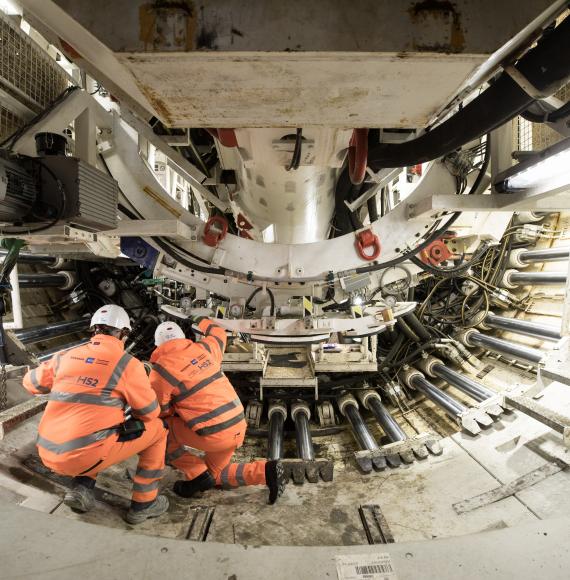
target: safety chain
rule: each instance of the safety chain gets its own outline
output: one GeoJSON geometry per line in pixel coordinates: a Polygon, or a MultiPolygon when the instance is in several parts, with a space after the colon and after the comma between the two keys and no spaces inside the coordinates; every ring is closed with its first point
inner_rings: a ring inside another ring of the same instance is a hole
{"type": "Polygon", "coordinates": [[[1,365],[0,368],[0,410],[6,409],[7,405],[7,376],[6,365],[1,365]]]}

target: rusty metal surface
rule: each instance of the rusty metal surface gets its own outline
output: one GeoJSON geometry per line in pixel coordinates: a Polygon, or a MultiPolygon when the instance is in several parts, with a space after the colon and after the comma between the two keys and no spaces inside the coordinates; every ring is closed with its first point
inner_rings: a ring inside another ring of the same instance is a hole
{"type": "Polygon", "coordinates": [[[200,4],[191,1],[91,0],[22,0],[26,16],[32,23],[56,36],[64,53],[73,58],[117,97],[153,114],[172,127],[423,127],[457,92],[490,55],[543,12],[551,3],[546,0],[468,1],[422,0],[418,1],[356,0],[349,4],[343,0],[292,0],[285,3],[275,0],[213,0],[200,4]]]}
{"type": "Polygon", "coordinates": [[[485,59],[479,55],[455,55],[346,53],[236,53],[195,52],[191,53],[157,53],[117,54],[118,59],[133,75],[139,88],[167,124],[174,127],[358,127],[379,126],[398,127],[423,126],[440,105],[448,99],[467,77],[485,59]]]}
{"type": "Polygon", "coordinates": [[[0,413],[0,440],[4,438],[5,434],[21,423],[42,411],[45,407],[47,403],[47,397],[35,397],[5,410],[0,413]]]}
{"type": "Polygon", "coordinates": [[[481,0],[474,2],[467,0],[354,0],[349,3],[344,0],[287,0],[209,0],[201,3],[191,0],[158,1],[142,0],[55,0],[57,4],[115,52],[212,50],[223,51],[377,51],[383,52],[418,51],[449,53],[490,53],[508,40],[550,4],[549,0],[481,0]]]}

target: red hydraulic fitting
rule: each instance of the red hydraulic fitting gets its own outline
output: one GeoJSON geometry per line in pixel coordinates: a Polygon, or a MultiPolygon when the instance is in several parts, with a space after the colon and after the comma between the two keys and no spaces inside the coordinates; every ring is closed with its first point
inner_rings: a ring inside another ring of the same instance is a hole
{"type": "Polygon", "coordinates": [[[443,240],[435,240],[420,252],[420,258],[422,262],[431,265],[436,266],[452,257],[452,254],[443,240]]]}
{"type": "Polygon", "coordinates": [[[358,185],[362,183],[366,174],[368,151],[368,129],[364,128],[365,129],[355,129],[349,143],[348,155],[349,175],[352,184],[358,185]]]}
{"type": "Polygon", "coordinates": [[[377,259],[381,250],[380,242],[378,236],[374,234],[372,230],[368,229],[360,232],[356,234],[355,246],[360,257],[365,260],[370,261],[377,259]],[[373,249],[371,253],[364,251],[370,248],[373,249]]]}
{"type": "Polygon", "coordinates": [[[208,220],[204,228],[203,237],[203,242],[210,247],[216,247],[220,241],[224,239],[228,231],[228,222],[226,218],[220,215],[215,215],[208,220]]]}
{"type": "Polygon", "coordinates": [[[237,217],[237,227],[243,230],[250,230],[254,227],[252,225],[246,217],[241,213],[239,213],[237,217]]]}
{"type": "Polygon", "coordinates": [[[237,147],[238,145],[236,134],[234,129],[206,129],[214,138],[218,139],[221,144],[226,147],[237,147]]]}

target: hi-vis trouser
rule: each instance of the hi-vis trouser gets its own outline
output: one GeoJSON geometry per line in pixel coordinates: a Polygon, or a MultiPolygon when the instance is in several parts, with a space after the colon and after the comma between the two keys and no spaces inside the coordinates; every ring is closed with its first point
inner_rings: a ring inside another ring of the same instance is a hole
{"type": "Polygon", "coordinates": [[[96,466],[81,475],[96,478],[97,474],[111,466],[124,461],[134,455],[138,455],[139,459],[133,482],[132,500],[136,502],[147,502],[152,501],[157,497],[159,483],[164,474],[166,442],[166,430],[161,419],[156,419],[145,423],[145,432],[138,438],[130,441],[120,442],[115,442],[110,446],[105,455],[96,466]]]}
{"type": "Polygon", "coordinates": [[[265,475],[265,460],[256,461],[247,463],[230,463],[236,449],[242,445],[247,425],[244,420],[231,428],[215,434],[204,436],[200,436],[186,426],[182,419],[176,416],[167,419],[169,430],[166,459],[168,464],[183,472],[188,480],[193,479],[206,471],[210,472],[215,479],[217,485],[225,488],[249,485],[262,485],[266,484],[265,475]],[[199,457],[185,449],[184,445],[205,452],[204,457],[199,457]]]}
{"type": "Polygon", "coordinates": [[[25,375],[23,385],[31,394],[48,394],[48,403],[40,424],[37,445],[41,460],[49,468],[62,475],[95,477],[101,471],[134,455],[139,454],[138,468],[134,478],[133,501],[146,502],[154,500],[158,492],[158,485],[163,473],[166,442],[166,430],[159,416],[159,405],[142,363],[124,351],[124,344],[113,336],[95,335],[89,343],[56,356],[25,375]],[[139,438],[123,442],[118,441],[118,426],[124,422],[127,405],[134,417],[144,422],[145,430],[139,438]]]}

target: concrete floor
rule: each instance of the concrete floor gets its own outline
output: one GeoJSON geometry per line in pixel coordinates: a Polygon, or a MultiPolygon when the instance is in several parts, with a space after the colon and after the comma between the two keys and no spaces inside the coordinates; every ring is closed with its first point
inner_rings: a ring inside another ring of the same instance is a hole
{"type": "MultiPolygon", "coordinates": [[[[194,500],[182,500],[171,494],[169,488],[178,475],[170,468],[162,484],[172,503],[169,514],[132,529],[122,518],[127,507],[131,483],[127,472],[135,466],[132,460],[107,470],[98,478],[99,500],[92,513],[81,515],[74,513],[61,503],[66,481],[42,471],[33,446],[38,418],[30,420],[8,435],[0,445],[0,499],[62,517],[165,538],[186,539],[195,506],[215,506],[215,511],[206,541],[252,545],[319,546],[361,545],[368,543],[358,511],[360,505],[379,504],[397,542],[443,538],[515,526],[570,513],[569,472],[564,470],[510,497],[461,515],[453,509],[454,504],[500,486],[558,458],[569,463],[570,458],[559,437],[543,425],[519,413],[509,414],[476,437],[456,432],[456,427],[426,402],[407,416],[409,423],[399,420],[406,429],[435,430],[447,436],[442,441],[444,453],[405,467],[364,475],[357,470],[353,457],[354,443],[349,432],[334,436],[314,439],[318,455],[335,459],[335,479],[329,483],[289,485],[285,494],[274,507],[266,504],[267,490],[261,487],[242,488],[229,491],[213,490],[194,500]]],[[[570,414],[570,387],[553,383],[546,391],[540,403],[570,414]]],[[[493,362],[493,368],[484,379],[486,383],[497,388],[504,386],[506,377],[513,378],[512,369],[493,362]]],[[[264,440],[250,438],[241,450],[239,459],[262,457],[265,451],[264,440]]]]}

